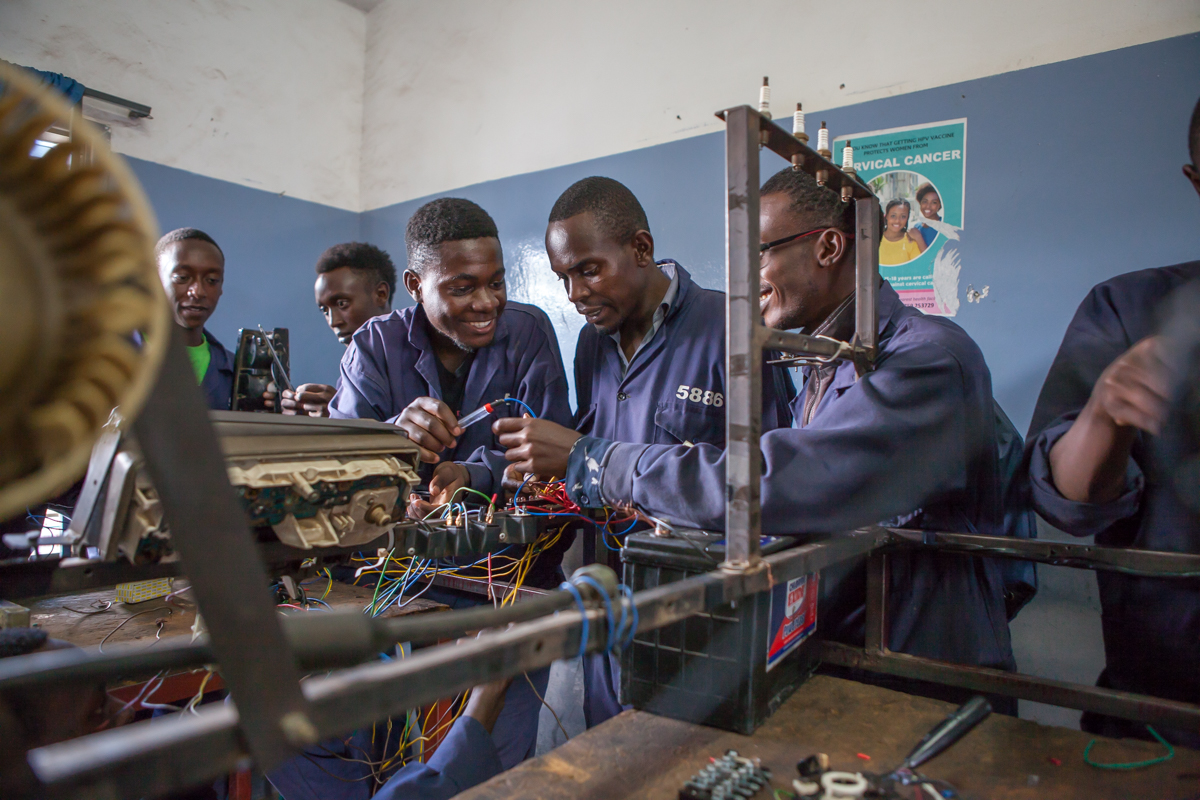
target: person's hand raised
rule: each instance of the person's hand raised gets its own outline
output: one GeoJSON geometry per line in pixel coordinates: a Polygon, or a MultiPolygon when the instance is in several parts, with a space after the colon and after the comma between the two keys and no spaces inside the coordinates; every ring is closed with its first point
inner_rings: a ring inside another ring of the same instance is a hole
{"type": "Polygon", "coordinates": [[[1162,337],[1152,336],[1140,341],[1111,363],[1097,380],[1085,411],[1116,426],[1137,428],[1153,435],[1159,435],[1168,413],[1170,372],[1162,357],[1162,337]]]}
{"type": "Polygon", "coordinates": [[[420,449],[421,459],[428,463],[437,463],[439,456],[446,448],[454,448],[457,444],[457,437],[462,431],[452,410],[442,401],[431,397],[419,397],[410,403],[401,414],[395,424],[406,432],[409,437],[420,449]]]}

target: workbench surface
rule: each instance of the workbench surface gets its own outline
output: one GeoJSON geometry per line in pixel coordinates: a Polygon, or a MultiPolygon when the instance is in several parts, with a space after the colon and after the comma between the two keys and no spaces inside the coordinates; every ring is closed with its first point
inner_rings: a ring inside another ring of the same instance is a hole
{"type": "MultiPolygon", "coordinates": [[[[173,636],[190,636],[195,617],[195,605],[191,601],[166,603],[162,598],[131,605],[114,602],[108,610],[100,611],[105,602],[113,600],[115,589],[108,589],[84,594],[46,598],[29,603],[31,624],[46,630],[50,637],[63,640],[81,647],[97,646],[107,636],[111,635],[105,645],[142,641],[151,642],[158,636],[164,639],[173,636]],[[163,620],[161,633],[157,620],[163,620]]],[[[332,608],[361,610],[371,601],[374,587],[357,586],[334,581],[325,600],[332,608]]],[[[392,606],[380,616],[389,617],[445,609],[441,604],[416,597],[403,610],[392,606]]],[[[311,597],[322,597],[327,586],[323,579],[307,586],[311,597]]],[[[280,609],[286,613],[323,613],[321,606],[314,604],[308,612],[280,609]]],[[[181,588],[187,585],[185,580],[176,580],[176,586],[181,588]]]]}
{"type": "MultiPolygon", "coordinates": [[[[751,737],[629,710],[539,758],[530,760],[459,796],[460,800],[608,800],[613,797],[675,800],[682,783],[708,763],[708,758],[732,749],[747,757],[759,757],[774,774],[772,786],[791,791],[796,762],[818,751],[829,754],[833,770],[887,772],[894,768],[925,734],[955,708],[950,704],[832,677],[817,676],[809,680],[751,737]]],[[[1092,735],[994,714],[954,746],[922,767],[922,773],[951,782],[966,799],[1007,800],[1015,798],[1051,798],[1055,800],[1100,800],[1112,799],[1180,800],[1200,796],[1200,752],[1177,747],[1175,758],[1162,764],[1130,771],[1100,769],[1084,764],[1083,753],[1092,735]]],[[[1141,761],[1163,755],[1164,749],[1156,743],[1100,738],[1090,756],[1101,763],[1141,761]]],[[[772,800],[771,790],[764,789],[753,800],[772,800]]]]}

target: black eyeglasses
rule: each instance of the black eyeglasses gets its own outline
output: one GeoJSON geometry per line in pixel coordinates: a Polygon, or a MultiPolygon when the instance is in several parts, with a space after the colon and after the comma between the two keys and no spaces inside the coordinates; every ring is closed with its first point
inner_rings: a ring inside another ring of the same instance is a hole
{"type": "Polygon", "coordinates": [[[769,242],[760,244],[760,254],[767,252],[770,249],[796,240],[813,234],[823,232],[832,228],[826,227],[821,227],[819,228],[810,230],[785,237],[769,242]]]}

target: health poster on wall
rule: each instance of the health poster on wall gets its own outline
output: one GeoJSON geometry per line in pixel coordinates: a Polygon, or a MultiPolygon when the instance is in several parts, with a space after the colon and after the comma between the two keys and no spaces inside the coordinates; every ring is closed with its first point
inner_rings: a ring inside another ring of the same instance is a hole
{"type": "Polygon", "coordinates": [[[843,150],[847,142],[852,143],[854,170],[878,195],[885,219],[880,244],[880,271],[906,304],[929,314],[955,316],[959,306],[958,289],[961,266],[957,244],[964,226],[966,118],[849,135],[834,139],[834,163],[843,164],[843,150]]]}

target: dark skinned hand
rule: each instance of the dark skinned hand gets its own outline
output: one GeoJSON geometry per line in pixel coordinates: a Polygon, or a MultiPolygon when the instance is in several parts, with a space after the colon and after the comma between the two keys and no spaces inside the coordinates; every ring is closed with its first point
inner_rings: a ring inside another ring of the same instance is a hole
{"type": "Polygon", "coordinates": [[[1096,382],[1089,400],[1070,428],[1052,447],[1049,456],[1053,482],[1062,496],[1075,502],[1102,503],[1115,499],[1125,490],[1127,466],[1138,429],[1158,436],[1167,415],[1170,376],[1169,369],[1161,358],[1161,338],[1150,337],[1140,341],[1111,363],[1096,382]]]}
{"type": "Polygon", "coordinates": [[[1102,374],[1093,389],[1086,412],[1095,414],[1117,426],[1138,428],[1153,435],[1158,435],[1167,416],[1169,391],[1169,370],[1161,358],[1162,337],[1149,337],[1140,341],[1110,364],[1102,374]]]}
{"type": "Polygon", "coordinates": [[[578,432],[547,420],[535,419],[526,415],[520,418],[502,418],[495,421],[492,428],[502,446],[506,448],[505,456],[519,471],[544,476],[564,477],[567,471],[568,457],[575,443],[582,436],[578,432]]]}
{"type": "Polygon", "coordinates": [[[337,390],[332,386],[313,383],[307,383],[296,387],[295,391],[283,390],[281,400],[282,414],[287,415],[307,415],[313,417],[329,417],[328,406],[337,390]]]}
{"type": "Polygon", "coordinates": [[[407,512],[410,518],[422,519],[434,510],[437,506],[450,502],[457,490],[462,487],[470,487],[470,475],[465,466],[455,462],[442,462],[435,467],[429,483],[430,500],[426,501],[415,494],[410,495],[410,500],[407,512]]]}
{"type": "Polygon", "coordinates": [[[506,691],[513,680],[511,678],[477,686],[473,689],[467,704],[464,714],[477,720],[490,734],[505,704],[506,691]]]}
{"type": "Polygon", "coordinates": [[[406,432],[411,440],[420,447],[422,460],[428,463],[437,463],[439,456],[446,448],[454,448],[457,443],[456,437],[462,433],[462,429],[458,427],[457,420],[450,408],[443,401],[430,397],[421,397],[416,399],[405,408],[395,424],[406,432]]]}

